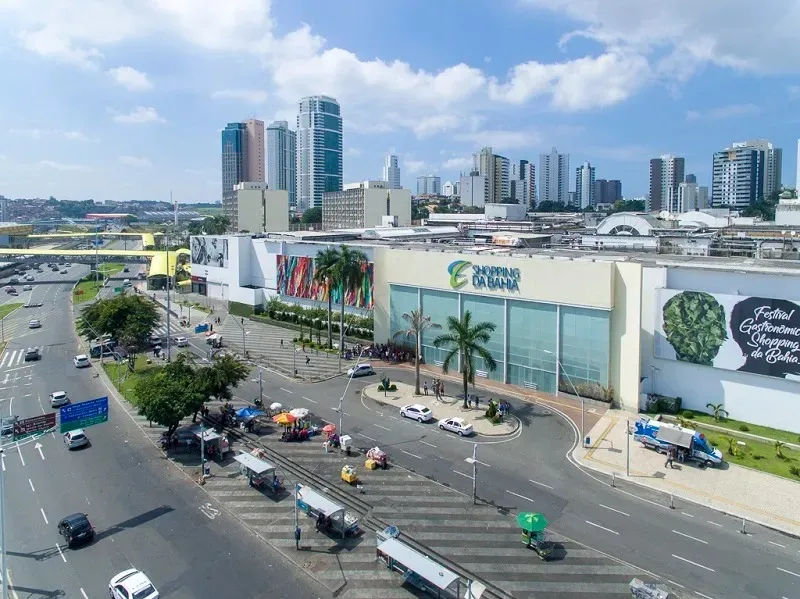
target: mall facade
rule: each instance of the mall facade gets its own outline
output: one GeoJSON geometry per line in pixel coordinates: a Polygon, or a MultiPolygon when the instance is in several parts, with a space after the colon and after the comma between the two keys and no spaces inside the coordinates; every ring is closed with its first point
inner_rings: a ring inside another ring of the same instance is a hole
{"type": "MultiPolygon", "coordinates": [[[[259,238],[240,236],[192,237],[192,289],[210,296],[256,306],[277,295],[282,301],[327,308],[327,291],[314,280],[314,258],[320,250],[345,243],[363,250],[369,261],[362,284],[344,298],[348,312],[373,316],[376,342],[390,341],[407,326],[402,315],[418,308],[445,330],[447,318],[471,313],[474,322],[491,322],[495,327],[487,347],[496,363],[494,371],[478,358],[475,376],[543,392],[612,398],[615,405],[634,411],[643,406],[649,393],[682,398],[684,408],[708,411],[707,404],[723,404],[731,418],[800,432],[800,271],[790,263],[759,265],[722,259],[637,255],[612,256],[589,251],[545,250],[475,246],[460,248],[438,243],[386,243],[322,233],[297,239],[284,234],[259,238]]],[[[436,348],[432,342],[441,331],[429,330],[421,339],[425,363],[441,366],[448,348],[436,348]]],[[[334,304],[342,300],[334,293],[334,304]]]]}

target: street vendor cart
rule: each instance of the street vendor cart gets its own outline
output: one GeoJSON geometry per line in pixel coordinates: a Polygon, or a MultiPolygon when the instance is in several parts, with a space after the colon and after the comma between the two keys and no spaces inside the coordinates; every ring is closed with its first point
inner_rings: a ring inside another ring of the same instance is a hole
{"type": "Polygon", "coordinates": [[[549,560],[553,551],[553,543],[548,537],[546,529],[549,523],[543,514],[538,513],[522,512],[517,515],[517,524],[522,530],[522,542],[529,548],[535,551],[541,560],[549,560]]]}
{"type": "Polygon", "coordinates": [[[341,479],[345,482],[349,484],[354,485],[358,483],[358,477],[355,468],[349,465],[343,465],[341,472],[341,479]]]}
{"type": "Polygon", "coordinates": [[[255,450],[250,453],[241,452],[233,458],[240,464],[240,472],[248,477],[248,483],[255,488],[269,490],[276,494],[284,488],[276,474],[276,468],[271,464],[263,460],[259,457],[253,454],[259,450],[255,450]]]}
{"type": "Polygon", "coordinates": [[[320,493],[302,484],[297,484],[296,499],[297,507],[311,517],[315,518],[317,530],[339,533],[342,538],[358,535],[361,531],[358,525],[358,518],[340,505],[332,501],[320,493]]]}
{"type": "Polygon", "coordinates": [[[377,446],[368,450],[366,457],[365,467],[370,470],[377,468],[387,469],[388,465],[388,454],[377,446]]]}

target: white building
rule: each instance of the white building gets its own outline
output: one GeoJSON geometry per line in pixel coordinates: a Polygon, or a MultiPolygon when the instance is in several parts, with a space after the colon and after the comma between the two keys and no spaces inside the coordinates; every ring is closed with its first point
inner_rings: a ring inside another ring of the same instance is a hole
{"type": "Polygon", "coordinates": [[[341,190],[343,183],[343,134],[341,113],[339,103],[333,98],[326,96],[310,96],[302,99],[299,104],[299,113],[297,119],[297,146],[296,175],[297,211],[301,213],[311,207],[320,207],[322,203],[322,194],[327,190],[341,190]]]}
{"type": "Polygon", "coordinates": [[[460,202],[462,207],[471,206],[480,208],[485,206],[488,193],[488,181],[486,175],[468,175],[461,176],[459,184],[459,192],[460,202]]]}
{"type": "Polygon", "coordinates": [[[495,191],[493,201],[497,203],[501,202],[511,196],[510,185],[510,162],[508,158],[499,155],[495,155],[495,191]]]}
{"type": "Polygon", "coordinates": [[[266,135],[267,170],[266,179],[269,190],[284,190],[288,192],[290,209],[295,210],[297,201],[296,194],[296,133],[288,128],[288,121],[276,121],[268,125],[266,135]]]}
{"type": "Polygon", "coordinates": [[[385,162],[383,170],[382,180],[387,182],[390,189],[401,189],[401,179],[398,156],[389,154],[385,156],[385,162]]]}
{"type": "Polygon", "coordinates": [[[459,181],[453,182],[447,180],[442,186],[442,195],[449,198],[456,197],[459,195],[459,181]]]}
{"type": "Polygon", "coordinates": [[[265,182],[243,182],[234,186],[233,194],[226,194],[223,204],[223,213],[230,223],[231,229],[237,232],[264,233],[289,230],[289,205],[288,190],[270,190],[265,182]]]}
{"type": "Polygon", "coordinates": [[[680,183],[678,187],[678,196],[675,205],[675,212],[682,213],[698,210],[703,210],[709,207],[708,196],[708,187],[704,186],[700,186],[695,183],[680,183]]]}
{"type": "Polygon", "coordinates": [[[404,227],[411,225],[411,189],[391,189],[386,181],[365,181],[345,185],[343,191],[327,192],[323,195],[322,214],[322,226],[324,230],[366,228],[384,225],[388,216],[394,226],[404,227]]]}
{"type": "Polygon", "coordinates": [[[549,154],[540,154],[539,179],[539,186],[538,190],[539,194],[538,202],[547,201],[569,204],[569,154],[559,154],[555,146],[549,154]]]}
{"type": "Polygon", "coordinates": [[[589,162],[585,162],[584,164],[576,169],[576,202],[581,209],[594,206],[595,202],[594,194],[595,190],[595,168],[589,162]]]}

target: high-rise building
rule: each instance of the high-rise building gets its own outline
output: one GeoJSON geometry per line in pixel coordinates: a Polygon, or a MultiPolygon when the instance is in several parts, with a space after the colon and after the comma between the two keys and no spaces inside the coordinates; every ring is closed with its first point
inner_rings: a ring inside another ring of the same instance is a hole
{"type": "Polygon", "coordinates": [[[685,183],[697,183],[697,179],[695,174],[690,173],[685,175],[685,183]]]}
{"type": "Polygon", "coordinates": [[[343,132],[340,105],[335,99],[327,96],[310,96],[300,100],[297,121],[297,144],[296,177],[297,211],[301,213],[311,207],[321,207],[323,192],[342,191],[343,181],[343,132]]]}
{"type": "Polygon", "coordinates": [[[594,187],[594,198],[595,206],[601,204],[612,204],[623,199],[621,188],[621,181],[617,180],[596,179],[594,187]]]}
{"type": "Polygon", "coordinates": [[[767,140],[762,139],[733,143],[731,147],[734,149],[741,148],[747,148],[756,150],[759,154],[757,167],[758,173],[759,187],[756,192],[756,201],[767,198],[774,193],[779,192],[781,187],[782,169],[782,149],[776,148],[767,140]]]}
{"type": "Polygon", "coordinates": [[[749,147],[732,147],[715,153],[713,158],[712,203],[715,208],[742,209],[746,208],[757,201],[759,190],[763,189],[763,170],[759,168],[761,153],[757,149],[749,147]]]}
{"type": "Polygon", "coordinates": [[[459,195],[459,185],[458,181],[454,182],[447,180],[442,186],[442,195],[446,197],[454,197],[459,195]]]}
{"type": "Polygon", "coordinates": [[[460,177],[459,190],[460,203],[462,207],[470,206],[475,207],[484,207],[486,203],[486,199],[488,192],[488,182],[486,176],[478,174],[476,170],[469,175],[463,175],[460,177]]]}
{"type": "Polygon", "coordinates": [[[388,183],[390,189],[402,189],[398,156],[389,154],[385,158],[385,163],[383,169],[383,177],[382,179],[388,183]]]}
{"type": "Polygon", "coordinates": [[[664,210],[674,211],[677,203],[679,183],[684,182],[685,166],[685,158],[667,154],[650,160],[649,192],[646,210],[656,212],[664,210]]]}
{"type": "Polygon", "coordinates": [[[494,155],[494,174],[495,176],[492,202],[497,203],[510,198],[510,162],[508,158],[498,155],[494,155]]]}
{"type": "Polygon", "coordinates": [[[569,203],[569,154],[559,154],[555,146],[549,154],[540,154],[539,181],[538,191],[539,195],[538,201],[560,202],[566,205],[569,203]]]}
{"type": "Polygon", "coordinates": [[[234,186],[245,180],[247,165],[247,159],[245,154],[246,140],[246,127],[244,123],[228,123],[221,133],[221,167],[222,189],[223,196],[233,191],[234,186]]]}
{"type": "Polygon", "coordinates": [[[676,212],[681,213],[699,210],[702,210],[708,207],[708,188],[704,186],[698,186],[697,183],[684,182],[679,185],[677,208],[676,212]]]}
{"type": "Polygon", "coordinates": [[[796,197],[800,197],[800,139],[798,139],[797,157],[796,174],[796,184],[795,189],[796,193],[796,197]]]}
{"type": "Polygon", "coordinates": [[[365,181],[352,184],[346,184],[341,191],[325,193],[322,208],[322,225],[324,230],[373,227],[381,225],[388,221],[403,227],[411,225],[411,189],[390,189],[387,181],[365,181]]]}
{"type": "Polygon", "coordinates": [[[268,188],[272,190],[284,190],[288,192],[290,210],[295,210],[297,201],[296,192],[296,133],[288,127],[288,121],[276,121],[269,124],[266,131],[267,161],[267,178],[268,188]]]}
{"type": "Polygon", "coordinates": [[[428,175],[424,175],[417,178],[417,195],[441,195],[441,179],[438,175],[430,174],[428,175]]]}
{"type": "Polygon", "coordinates": [[[289,227],[289,211],[288,192],[284,190],[269,190],[266,182],[242,182],[234,186],[232,193],[226,193],[223,200],[223,214],[228,219],[230,232],[242,232],[257,233],[287,231],[289,227]]]}
{"type": "Polygon", "coordinates": [[[578,207],[582,210],[595,205],[595,168],[588,162],[586,162],[576,169],[576,202],[578,207]]]}
{"type": "Polygon", "coordinates": [[[256,119],[249,119],[244,122],[246,134],[244,137],[245,142],[244,147],[246,159],[246,166],[245,181],[252,182],[266,182],[265,167],[264,122],[256,119]]]}

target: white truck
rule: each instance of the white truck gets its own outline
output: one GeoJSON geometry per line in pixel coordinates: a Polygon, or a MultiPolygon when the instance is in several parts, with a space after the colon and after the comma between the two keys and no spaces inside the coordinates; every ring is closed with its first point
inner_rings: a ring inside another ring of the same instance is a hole
{"type": "Polygon", "coordinates": [[[640,417],[635,424],[634,439],[648,448],[653,449],[661,453],[665,453],[676,446],[680,462],[681,455],[684,460],[696,461],[710,467],[720,465],[723,461],[723,456],[721,451],[710,444],[704,434],[688,428],[684,428],[677,425],[659,421],[646,417],[640,417]]]}

